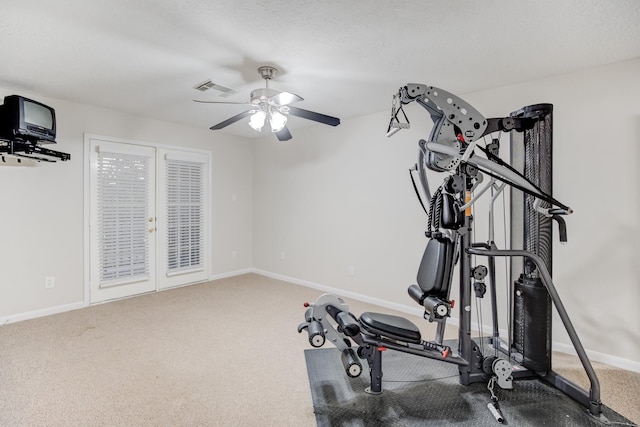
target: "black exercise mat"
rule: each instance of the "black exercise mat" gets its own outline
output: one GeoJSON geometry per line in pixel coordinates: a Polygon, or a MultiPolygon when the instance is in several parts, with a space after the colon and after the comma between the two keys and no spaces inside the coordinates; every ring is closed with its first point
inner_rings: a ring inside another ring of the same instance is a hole
{"type": "MultiPolygon", "coordinates": [[[[373,395],[363,392],[369,385],[369,370],[366,361],[362,361],[363,373],[359,378],[349,378],[344,371],[339,352],[336,348],[304,350],[316,418],[318,427],[429,426],[463,425],[468,426],[500,426],[487,407],[491,396],[485,384],[459,385],[457,365],[393,351],[383,352],[383,394],[373,395]]],[[[506,425],[519,426],[604,426],[602,422],[590,416],[587,409],[554,388],[538,380],[516,380],[513,390],[502,390],[496,385],[495,389],[506,425]]],[[[611,422],[635,425],[609,408],[603,407],[603,414],[611,422]]]]}

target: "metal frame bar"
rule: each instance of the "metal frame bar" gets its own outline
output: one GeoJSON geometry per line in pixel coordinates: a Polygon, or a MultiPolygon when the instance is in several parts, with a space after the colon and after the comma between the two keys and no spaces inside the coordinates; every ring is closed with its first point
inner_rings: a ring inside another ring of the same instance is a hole
{"type": "Polygon", "coordinates": [[[600,386],[597,376],[582,344],[552,281],[551,276],[546,267],[543,259],[537,255],[524,250],[505,250],[476,248],[472,247],[466,249],[467,254],[492,257],[522,257],[527,258],[535,264],[540,273],[542,282],[547,290],[568,334],[573,346],[590,381],[590,389],[589,393],[553,371],[546,373],[537,373],[544,379],[587,407],[592,415],[597,416],[601,415],[600,386]]]}

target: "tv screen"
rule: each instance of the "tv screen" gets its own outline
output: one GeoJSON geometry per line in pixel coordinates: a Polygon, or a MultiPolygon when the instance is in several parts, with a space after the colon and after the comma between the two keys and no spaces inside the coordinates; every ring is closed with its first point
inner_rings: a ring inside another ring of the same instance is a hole
{"type": "Polygon", "coordinates": [[[17,95],[12,95],[4,97],[4,104],[0,109],[0,137],[11,140],[18,140],[32,143],[55,142],[56,130],[55,110],[50,107],[36,101],[17,95]]]}
{"type": "Polygon", "coordinates": [[[33,102],[29,100],[24,100],[24,122],[31,124],[47,129],[53,129],[53,115],[51,109],[38,103],[33,102]]]}

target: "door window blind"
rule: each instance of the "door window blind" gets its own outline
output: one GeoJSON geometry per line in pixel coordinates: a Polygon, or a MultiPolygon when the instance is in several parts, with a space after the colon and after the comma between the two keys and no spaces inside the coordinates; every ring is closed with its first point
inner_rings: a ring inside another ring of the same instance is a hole
{"type": "Polygon", "coordinates": [[[167,208],[167,274],[183,272],[203,268],[204,238],[203,232],[204,228],[204,184],[203,180],[204,164],[199,162],[190,161],[167,158],[166,174],[167,208]]]}
{"type": "Polygon", "coordinates": [[[98,152],[97,176],[100,276],[100,286],[105,287],[128,283],[148,277],[149,271],[149,227],[153,225],[148,218],[149,194],[149,157],[118,153],[98,152]]]}

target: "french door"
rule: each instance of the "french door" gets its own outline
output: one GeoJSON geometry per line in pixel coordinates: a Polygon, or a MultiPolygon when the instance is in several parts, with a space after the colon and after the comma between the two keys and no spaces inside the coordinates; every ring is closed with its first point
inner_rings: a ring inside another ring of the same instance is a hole
{"type": "Polygon", "coordinates": [[[90,250],[89,281],[90,303],[96,303],[205,280],[208,276],[207,218],[208,214],[208,155],[91,137],[88,141],[90,186],[89,229],[90,250]]]}
{"type": "Polygon", "coordinates": [[[206,238],[207,220],[207,196],[208,156],[200,153],[190,153],[164,149],[159,149],[157,158],[158,172],[157,176],[158,200],[158,220],[157,224],[158,250],[158,289],[164,289],[205,280],[208,278],[207,263],[207,243],[206,238]]]}

